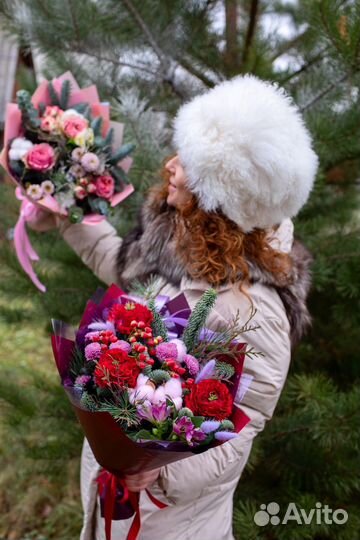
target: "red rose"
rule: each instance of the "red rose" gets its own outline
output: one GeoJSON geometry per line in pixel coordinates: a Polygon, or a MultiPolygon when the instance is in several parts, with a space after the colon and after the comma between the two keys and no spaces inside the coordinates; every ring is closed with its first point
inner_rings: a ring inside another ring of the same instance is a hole
{"type": "Polygon", "coordinates": [[[130,334],[132,330],[130,325],[132,321],[143,322],[145,326],[150,327],[153,320],[153,314],[146,306],[132,302],[129,302],[125,304],[115,304],[110,311],[108,319],[110,321],[115,322],[116,328],[121,334],[130,334]]]}
{"type": "Polygon", "coordinates": [[[110,199],[114,193],[115,187],[115,183],[113,177],[108,174],[105,174],[98,177],[97,176],[96,185],[96,195],[105,199],[110,199]]]}
{"type": "Polygon", "coordinates": [[[207,379],[193,385],[190,394],[185,396],[185,405],[192,410],[194,414],[213,418],[220,420],[226,419],[231,415],[233,404],[233,399],[227,386],[219,380],[211,379],[207,379]]]}
{"type": "Polygon", "coordinates": [[[128,387],[133,388],[136,386],[137,378],[141,371],[134,358],[129,356],[123,349],[118,349],[114,348],[109,350],[102,354],[94,371],[94,377],[96,385],[102,388],[109,387],[113,385],[120,387],[128,387]]]}

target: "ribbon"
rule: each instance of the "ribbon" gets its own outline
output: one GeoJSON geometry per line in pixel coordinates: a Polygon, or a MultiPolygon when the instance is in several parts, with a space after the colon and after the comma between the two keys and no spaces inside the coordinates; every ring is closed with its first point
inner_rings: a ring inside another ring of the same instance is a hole
{"type": "MultiPolygon", "coordinates": [[[[115,503],[119,505],[129,502],[134,510],[135,515],[127,536],[126,540],[136,540],[138,536],[141,526],[141,522],[139,502],[140,494],[129,490],[124,479],[115,475],[104,469],[96,479],[100,496],[104,494],[104,508],[105,530],[106,540],[111,540],[111,533],[112,521],[115,507],[115,503]],[[121,498],[117,500],[117,494],[119,489],[123,491],[121,498]]],[[[166,504],[158,500],[146,489],[145,490],[152,503],[160,509],[167,507],[166,504]]]]}
{"type": "Polygon", "coordinates": [[[39,257],[31,245],[26,228],[26,223],[35,219],[40,211],[38,207],[37,207],[22,194],[20,188],[16,188],[15,193],[17,199],[22,201],[20,211],[20,215],[14,229],[14,243],[17,257],[23,269],[37,288],[42,292],[46,292],[46,287],[40,282],[33,269],[31,261],[38,261],[39,257]]]}

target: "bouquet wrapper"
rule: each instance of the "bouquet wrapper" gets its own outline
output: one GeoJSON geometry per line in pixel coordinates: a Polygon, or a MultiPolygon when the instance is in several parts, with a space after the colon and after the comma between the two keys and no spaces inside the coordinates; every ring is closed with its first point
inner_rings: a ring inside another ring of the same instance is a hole
{"type": "MultiPolygon", "coordinates": [[[[135,514],[132,527],[129,532],[128,540],[135,539],[140,527],[139,504],[138,495],[129,491],[123,479],[124,475],[152,470],[206,451],[223,443],[218,442],[209,446],[190,447],[183,442],[157,441],[132,441],[108,412],[94,412],[84,409],[80,403],[81,390],[69,385],[69,370],[76,339],[81,340],[81,329],[100,317],[116,301],[128,301],[129,297],[114,284],[104,294],[99,292],[88,302],[80,324],[80,331],[76,336],[73,328],[61,321],[53,321],[52,344],[55,360],[62,384],[97,461],[103,469],[98,479],[102,513],[105,518],[107,540],[111,538],[111,519],[126,519],[135,514]]],[[[189,316],[190,310],[183,294],[167,303],[161,298],[157,301],[162,302],[167,311],[170,324],[174,324],[174,319],[182,319],[189,316]]],[[[248,384],[242,373],[246,344],[238,344],[239,356],[231,362],[235,369],[232,390],[234,397],[243,383],[248,384]]],[[[234,405],[231,419],[235,426],[235,431],[239,432],[251,420],[240,408],[234,405]]],[[[147,492],[153,503],[160,508],[167,506],[147,492]]]]}
{"type": "MultiPolygon", "coordinates": [[[[26,223],[36,222],[42,210],[48,212],[67,217],[67,211],[59,205],[56,199],[51,194],[36,201],[32,199],[26,194],[18,180],[11,173],[8,161],[9,144],[14,138],[22,135],[22,123],[21,112],[16,103],[9,103],[6,108],[5,117],[4,146],[0,156],[0,163],[17,187],[15,192],[16,196],[21,202],[19,218],[14,230],[14,243],[17,256],[21,266],[34,284],[41,292],[45,292],[46,288],[38,279],[32,267],[32,261],[38,261],[39,257],[31,245],[26,228],[26,223]]],[[[106,135],[111,127],[114,131],[113,145],[115,149],[122,144],[124,125],[118,122],[110,121],[110,108],[109,103],[100,102],[96,86],[80,89],[80,88],[71,72],[67,72],[52,81],[55,89],[59,91],[62,83],[66,80],[70,82],[72,91],[69,102],[70,107],[83,102],[89,103],[93,117],[103,117],[103,135],[106,135]]],[[[41,102],[47,105],[51,104],[48,88],[48,80],[41,83],[32,96],[32,103],[37,108],[41,102]]],[[[130,184],[124,186],[123,190],[114,194],[110,201],[111,207],[115,207],[133,193],[134,187],[130,184]]],[[[88,225],[95,225],[104,220],[104,216],[97,214],[89,214],[84,217],[82,223],[88,225]]],[[[132,164],[132,157],[127,157],[118,163],[127,174],[132,164]]]]}

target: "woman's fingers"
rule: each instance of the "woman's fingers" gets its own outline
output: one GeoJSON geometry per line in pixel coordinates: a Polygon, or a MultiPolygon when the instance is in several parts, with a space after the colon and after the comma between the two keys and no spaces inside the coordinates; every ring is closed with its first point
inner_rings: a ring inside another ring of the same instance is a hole
{"type": "Polygon", "coordinates": [[[133,475],[126,475],[125,478],[126,484],[129,490],[132,491],[137,492],[147,488],[155,482],[159,475],[160,469],[156,469],[151,471],[138,473],[133,475]]]}

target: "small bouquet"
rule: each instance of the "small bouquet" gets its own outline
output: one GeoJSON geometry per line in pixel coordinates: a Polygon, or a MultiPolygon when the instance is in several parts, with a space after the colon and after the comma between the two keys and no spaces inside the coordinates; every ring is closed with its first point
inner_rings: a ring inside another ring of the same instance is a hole
{"type": "MultiPolygon", "coordinates": [[[[24,231],[25,222],[36,218],[36,214],[41,209],[65,216],[73,223],[96,224],[110,214],[113,208],[133,192],[133,188],[128,182],[127,174],[132,162],[130,155],[135,146],[131,144],[122,144],[123,124],[110,121],[110,108],[108,103],[101,103],[95,85],[81,90],[70,72],[52,81],[44,81],[31,97],[26,90],[17,91],[17,104],[7,104],[4,139],[4,148],[0,158],[0,162],[18,186],[17,197],[23,201],[20,218],[14,232],[15,245],[19,259],[26,272],[33,278],[30,260],[35,258],[24,231]]],[[[34,282],[39,287],[37,277],[34,282]]]]}
{"type": "Polygon", "coordinates": [[[246,346],[235,339],[245,328],[239,329],[236,321],[220,332],[212,332],[204,326],[216,299],[216,292],[211,289],[205,292],[192,313],[183,294],[173,299],[162,296],[145,300],[141,298],[127,295],[113,284],[106,292],[89,301],[78,330],[75,334],[65,323],[53,321],[54,333],[52,343],[57,365],[62,381],[98,463],[105,469],[99,480],[102,509],[106,522],[107,538],[110,538],[111,519],[126,519],[139,509],[133,494],[128,494],[122,475],[153,469],[207,450],[236,437],[240,431],[250,420],[238,406],[253,378],[242,372],[246,346]]]}

